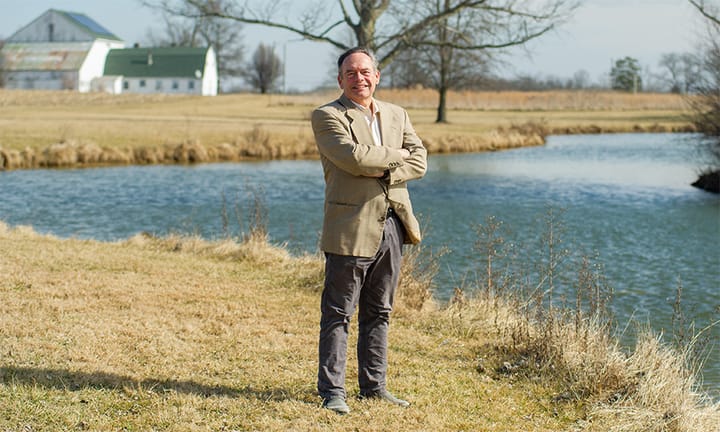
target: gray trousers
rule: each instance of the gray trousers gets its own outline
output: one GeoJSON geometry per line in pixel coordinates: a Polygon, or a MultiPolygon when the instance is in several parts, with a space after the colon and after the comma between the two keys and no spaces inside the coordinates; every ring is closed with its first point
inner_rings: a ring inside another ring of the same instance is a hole
{"type": "Polygon", "coordinates": [[[355,308],[359,306],[357,355],[358,359],[358,379],[361,394],[367,395],[385,389],[387,365],[387,336],[394,295],[399,280],[404,236],[404,229],[400,220],[393,216],[386,218],[381,246],[375,256],[371,258],[326,254],[325,281],[321,302],[321,315],[319,349],[318,391],[321,397],[341,396],[346,397],[345,384],[348,334],[349,324],[355,308]]]}

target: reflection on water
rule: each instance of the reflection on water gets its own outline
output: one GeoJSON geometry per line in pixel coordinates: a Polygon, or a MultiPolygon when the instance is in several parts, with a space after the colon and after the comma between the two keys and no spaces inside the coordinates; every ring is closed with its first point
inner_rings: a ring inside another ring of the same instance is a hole
{"type": "MultiPolygon", "coordinates": [[[[503,222],[508,241],[525,248],[528,264],[538,260],[538,243],[545,229],[542,220],[550,207],[562,211],[564,244],[576,255],[596,257],[604,266],[606,278],[615,291],[614,313],[622,324],[632,317],[643,323],[648,322],[657,330],[670,331],[673,297],[679,282],[683,287],[685,300],[697,316],[708,318],[720,304],[720,198],[689,186],[697,174],[693,136],[665,134],[550,137],[547,146],[490,153],[431,156],[427,177],[410,185],[414,205],[428,229],[424,243],[431,248],[448,247],[453,251],[442,258],[436,297],[446,300],[456,285],[473,278],[473,270],[479,266],[473,227],[492,215],[503,222]]],[[[171,232],[192,232],[211,238],[223,236],[222,209],[224,200],[235,233],[250,219],[254,196],[261,197],[267,211],[271,238],[297,252],[316,250],[322,215],[323,188],[322,171],[317,161],[280,161],[257,163],[105,168],[100,169],[16,171],[0,173],[0,218],[10,225],[31,225],[39,231],[63,236],[112,240],[126,238],[142,230],[161,235],[171,232]]],[[[711,388],[720,389],[720,356],[716,348],[709,359],[704,378],[711,388]]],[[[568,264],[568,280],[577,272],[568,264]]]]}

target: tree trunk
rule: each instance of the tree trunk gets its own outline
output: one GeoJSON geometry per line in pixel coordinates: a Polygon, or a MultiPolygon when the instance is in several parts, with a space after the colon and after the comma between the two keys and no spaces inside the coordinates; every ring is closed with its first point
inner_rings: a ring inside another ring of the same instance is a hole
{"type": "MultiPolygon", "coordinates": [[[[440,46],[439,82],[438,84],[439,100],[437,111],[436,123],[447,123],[446,108],[446,104],[448,85],[448,77],[451,61],[452,49],[448,46],[444,44],[448,42],[449,37],[447,31],[448,25],[448,21],[446,18],[439,30],[439,40],[443,45],[440,46]]],[[[444,10],[448,10],[450,6],[450,0],[445,0],[444,10]]]]}
{"type": "Polygon", "coordinates": [[[447,88],[444,86],[438,89],[439,95],[439,101],[437,111],[436,123],[447,123],[446,110],[446,106],[447,88]]]}
{"type": "Polygon", "coordinates": [[[389,7],[390,0],[382,0],[378,2],[374,0],[361,0],[352,2],[359,17],[359,21],[356,25],[351,25],[355,34],[357,45],[368,48],[374,52],[377,48],[375,34],[376,23],[378,19],[385,11],[389,7]]]}

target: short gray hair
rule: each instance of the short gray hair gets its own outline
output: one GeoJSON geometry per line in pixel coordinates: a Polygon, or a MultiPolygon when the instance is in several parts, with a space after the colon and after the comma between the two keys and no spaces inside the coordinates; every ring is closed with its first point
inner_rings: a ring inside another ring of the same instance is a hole
{"type": "Polygon", "coordinates": [[[363,47],[354,47],[349,49],[340,55],[337,62],[338,72],[341,72],[342,65],[345,59],[349,56],[355,53],[361,53],[367,55],[371,60],[374,68],[377,72],[379,70],[379,66],[376,58],[374,54],[370,49],[363,47]]]}

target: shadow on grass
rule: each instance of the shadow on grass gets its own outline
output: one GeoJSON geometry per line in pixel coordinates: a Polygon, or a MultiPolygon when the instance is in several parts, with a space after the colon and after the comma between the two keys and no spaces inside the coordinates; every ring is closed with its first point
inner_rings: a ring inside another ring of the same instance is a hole
{"type": "Polygon", "coordinates": [[[103,372],[85,372],[60,369],[36,368],[4,366],[0,368],[0,383],[9,384],[39,386],[51,389],[67,391],[78,391],[90,389],[98,389],[128,391],[142,391],[163,394],[172,392],[197,395],[206,397],[217,396],[235,398],[253,398],[264,401],[282,401],[299,399],[307,402],[312,398],[305,394],[293,396],[291,391],[287,389],[255,389],[250,386],[236,388],[223,385],[210,385],[190,380],[158,379],[148,379],[140,380],[118,374],[103,372]]]}

